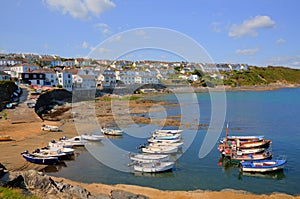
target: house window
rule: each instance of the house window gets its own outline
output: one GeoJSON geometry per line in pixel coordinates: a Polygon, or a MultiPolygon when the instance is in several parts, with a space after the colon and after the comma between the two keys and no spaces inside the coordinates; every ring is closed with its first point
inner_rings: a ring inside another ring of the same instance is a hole
{"type": "Polygon", "coordinates": [[[29,78],[29,75],[27,74],[26,73],[24,77],[26,78],[29,78]]]}
{"type": "Polygon", "coordinates": [[[71,76],[72,75],[68,74],[68,78],[71,78],[71,76]]]}
{"type": "Polygon", "coordinates": [[[33,74],[33,78],[36,78],[37,77],[36,74],[33,74]]]}
{"type": "Polygon", "coordinates": [[[38,76],[41,78],[44,76],[41,74],[38,76]]]}

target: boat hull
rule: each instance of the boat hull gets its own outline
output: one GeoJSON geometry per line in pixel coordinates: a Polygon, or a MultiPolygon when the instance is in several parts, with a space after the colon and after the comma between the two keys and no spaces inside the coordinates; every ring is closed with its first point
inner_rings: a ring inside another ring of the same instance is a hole
{"type": "Polygon", "coordinates": [[[24,154],[22,155],[24,159],[25,159],[29,162],[33,163],[38,164],[53,165],[58,163],[58,158],[56,157],[36,157],[29,154],[24,154]]]}
{"type": "Polygon", "coordinates": [[[155,173],[167,171],[173,169],[175,163],[173,162],[163,162],[165,163],[153,164],[140,164],[134,165],[134,170],[140,172],[151,173],[155,173]]]}
{"type": "Polygon", "coordinates": [[[266,160],[264,161],[251,161],[242,162],[241,165],[241,171],[246,172],[257,172],[261,173],[272,172],[280,170],[282,170],[287,162],[286,160],[266,160]]]}

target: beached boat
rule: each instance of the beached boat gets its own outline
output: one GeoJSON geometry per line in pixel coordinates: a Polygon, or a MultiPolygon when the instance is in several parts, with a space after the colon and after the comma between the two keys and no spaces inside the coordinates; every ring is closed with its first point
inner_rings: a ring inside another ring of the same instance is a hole
{"type": "Polygon", "coordinates": [[[147,153],[161,154],[162,153],[166,154],[169,153],[175,153],[179,150],[178,149],[177,147],[163,146],[159,147],[155,147],[147,146],[149,147],[145,147],[141,148],[142,152],[147,153]]]}
{"type": "Polygon", "coordinates": [[[175,162],[156,162],[154,163],[138,163],[134,165],[133,166],[134,170],[140,172],[153,173],[166,171],[171,170],[174,166],[175,162]]]}
{"type": "Polygon", "coordinates": [[[12,109],[13,108],[13,104],[12,103],[8,103],[7,105],[6,103],[6,108],[8,109],[12,109]]]}
{"type": "Polygon", "coordinates": [[[100,135],[90,134],[92,135],[84,134],[80,136],[85,140],[92,141],[101,141],[102,140],[104,136],[100,135]]]}
{"type": "Polygon", "coordinates": [[[73,144],[60,141],[51,140],[48,144],[49,147],[58,148],[72,148],[73,146],[73,144]]]}
{"type": "Polygon", "coordinates": [[[244,161],[240,163],[241,171],[246,172],[258,172],[262,173],[267,172],[273,172],[275,171],[282,170],[287,162],[286,160],[257,160],[255,161],[244,161]]]}
{"type": "Polygon", "coordinates": [[[26,161],[37,164],[41,164],[50,165],[57,164],[59,160],[57,157],[41,157],[33,155],[27,152],[26,152],[22,154],[23,158],[27,160],[26,161]]]}
{"type": "Polygon", "coordinates": [[[45,125],[46,124],[42,125],[41,129],[44,131],[57,132],[59,131],[59,128],[57,126],[45,125]]]}
{"type": "Polygon", "coordinates": [[[9,136],[0,136],[0,142],[3,141],[12,141],[12,138],[9,136]]]}
{"type": "Polygon", "coordinates": [[[106,135],[118,136],[122,136],[123,132],[122,130],[114,129],[107,128],[103,128],[102,127],[101,132],[106,135]]]}
{"type": "Polygon", "coordinates": [[[64,142],[65,145],[72,145],[72,147],[74,147],[85,146],[86,142],[81,136],[76,136],[74,137],[69,139],[65,137],[64,137],[59,141],[64,142]]]}
{"type": "Polygon", "coordinates": [[[68,154],[63,152],[59,149],[49,149],[43,148],[45,149],[37,149],[31,153],[33,155],[39,157],[56,157],[60,159],[63,159],[67,157],[68,155],[68,154]]]}

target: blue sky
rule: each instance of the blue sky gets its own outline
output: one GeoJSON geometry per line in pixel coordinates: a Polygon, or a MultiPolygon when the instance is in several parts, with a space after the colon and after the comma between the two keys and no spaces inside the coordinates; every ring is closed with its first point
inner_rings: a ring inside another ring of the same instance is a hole
{"type": "MultiPolygon", "coordinates": [[[[216,63],[247,63],[251,65],[265,66],[270,65],[281,65],[300,69],[300,31],[299,22],[300,14],[299,10],[300,1],[296,0],[198,0],[183,1],[165,0],[161,1],[155,0],[55,0],[30,1],[20,0],[7,0],[1,2],[1,11],[2,27],[0,33],[1,40],[0,45],[0,52],[5,53],[19,52],[45,54],[53,54],[65,57],[85,57],[98,46],[100,52],[105,59],[105,53],[114,54],[113,47],[108,50],[109,46],[101,47],[101,43],[110,39],[121,40],[122,32],[138,28],[151,27],[156,27],[173,30],[201,45],[216,63]]],[[[160,51],[152,52],[148,51],[135,52],[123,57],[131,60],[144,59],[174,60],[177,56],[160,51]]],[[[176,40],[166,39],[161,42],[178,44],[176,40]]]]}

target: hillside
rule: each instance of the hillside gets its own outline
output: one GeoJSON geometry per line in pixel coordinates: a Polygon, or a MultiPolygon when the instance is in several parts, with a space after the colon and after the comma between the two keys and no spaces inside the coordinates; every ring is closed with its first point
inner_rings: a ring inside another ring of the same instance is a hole
{"type": "Polygon", "coordinates": [[[280,84],[300,84],[300,70],[298,69],[294,69],[282,67],[277,67],[269,66],[265,68],[252,66],[251,68],[250,66],[248,71],[239,71],[223,72],[222,74],[226,77],[224,81],[224,85],[227,85],[235,87],[236,86],[246,86],[265,85],[277,83],[280,84]]]}

